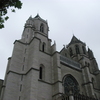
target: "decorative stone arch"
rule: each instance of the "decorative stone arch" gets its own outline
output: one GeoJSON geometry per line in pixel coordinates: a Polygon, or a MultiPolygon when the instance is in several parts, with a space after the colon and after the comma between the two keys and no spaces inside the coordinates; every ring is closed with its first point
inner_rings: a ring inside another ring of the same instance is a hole
{"type": "Polygon", "coordinates": [[[70,74],[64,76],[62,81],[63,83],[64,90],[64,94],[68,95],[73,94],[79,94],[79,85],[76,79],[70,74]]]}
{"type": "Polygon", "coordinates": [[[45,24],[41,23],[40,28],[40,32],[43,32],[44,34],[44,25],[45,24]]]}
{"type": "Polygon", "coordinates": [[[45,66],[42,64],[40,64],[39,71],[39,79],[44,80],[45,78],[45,66]]]}

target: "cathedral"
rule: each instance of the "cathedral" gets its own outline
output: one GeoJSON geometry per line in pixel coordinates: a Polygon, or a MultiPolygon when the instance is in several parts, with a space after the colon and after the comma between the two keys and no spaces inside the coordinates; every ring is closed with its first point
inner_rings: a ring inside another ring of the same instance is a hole
{"type": "Polygon", "coordinates": [[[100,98],[100,72],[98,66],[98,65],[92,51],[90,48],[86,49],[86,44],[74,36],[72,38],[68,45],[64,47],[58,52],[56,49],[56,44],[55,42],[51,45],[52,40],[48,38],[48,32],[49,30],[48,23],[37,14],[34,18],[30,17],[29,18],[26,22],[25,25],[21,39],[15,41],[14,43],[14,47],[11,58],[8,58],[8,62],[4,80],[0,80],[0,100],[99,100],[100,98]]]}

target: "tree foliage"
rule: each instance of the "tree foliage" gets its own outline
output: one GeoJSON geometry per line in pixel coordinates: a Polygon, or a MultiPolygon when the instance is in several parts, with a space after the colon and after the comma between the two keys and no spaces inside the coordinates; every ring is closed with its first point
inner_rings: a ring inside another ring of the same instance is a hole
{"type": "MultiPolygon", "coordinates": [[[[21,1],[19,0],[0,0],[0,29],[4,28],[4,22],[8,20],[9,18],[10,17],[6,16],[7,13],[9,8],[12,7],[16,8],[21,9],[22,5],[21,1]]],[[[12,12],[15,12],[15,9],[11,9],[12,12]]]]}

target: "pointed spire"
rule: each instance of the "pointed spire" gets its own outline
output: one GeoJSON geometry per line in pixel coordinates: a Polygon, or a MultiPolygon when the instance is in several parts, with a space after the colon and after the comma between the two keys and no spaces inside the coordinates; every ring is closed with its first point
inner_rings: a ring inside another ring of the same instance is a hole
{"type": "Polygon", "coordinates": [[[48,24],[48,20],[46,20],[47,25],[48,24]]]}
{"type": "Polygon", "coordinates": [[[94,58],[94,56],[92,51],[89,47],[88,50],[88,54],[90,58],[94,58]]]}
{"type": "Polygon", "coordinates": [[[52,53],[56,52],[56,42],[54,40],[54,44],[52,46],[52,53]]]}
{"type": "Polygon", "coordinates": [[[32,15],[30,15],[30,18],[32,18],[32,15]]]}
{"type": "Polygon", "coordinates": [[[65,47],[65,45],[63,44],[64,49],[65,47]]]}
{"type": "Polygon", "coordinates": [[[32,15],[31,14],[28,20],[31,19],[32,19],[32,15]]]}
{"type": "Polygon", "coordinates": [[[72,33],[74,37],[74,33],[72,29],[72,33]]]}
{"type": "Polygon", "coordinates": [[[79,41],[73,34],[73,36],[70,43],[72,43],[79,42],[79,41]]]}
{"type": "Polygon", "coordinates": [[[54,43],[56,46],[56,41],[54,39],[54,43]]]}
{"type": "Polygon", "coordinates": [[[77,39],[73,34],[73,36],[69,44],[68,43],[68,47],[70,44],[78,43],[81,43],[85,45],[86,44],[81,41],[82,40],[77,39]]]}
{"type": "Polygon", "coordinates": [[[32,15],[29,15],[31,16],[27,19],[29,20],[26,20],[25,27],[32,27],[32,15]]]}
{"type": "Polygon", "coordinates": [[[33,18],[40,18],[39,14],[37,12],[37,15],[33,18]]]}
{"type": "Polygon", "coordinates": [[[37,14],[33,19],[33,20],[37,19],[41,19],[40,20],[45,22],[46,24],[47,22],[47,21],[41,18],[39,14],[37,12],[37,14]]]}

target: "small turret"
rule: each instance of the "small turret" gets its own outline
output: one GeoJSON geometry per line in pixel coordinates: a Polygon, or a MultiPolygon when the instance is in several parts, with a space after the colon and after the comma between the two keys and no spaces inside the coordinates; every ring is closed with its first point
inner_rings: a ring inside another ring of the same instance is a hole
{"type": "Polygon", "coordinates": [[[26,22],[25,24],[24,31],[23,32],[21,41],[25,43],[29,43],[32,39],[34,37],[34,33],[35,27],[33,23],[34,23],[32,17],[30,16],[26,22]]]}
{"type": "Polygon", "coordinates": [[[94,56],[92,51],[89,47],[88,50],[88,54],[89,58],[94,58],[94,56]]]}
{"type": "Polygon", "coordinates": [[[26,20],[25,27],[32,27],[32,18],[31,15],[27,21],[26,20]]]}
{"type": "Polygon", "coordinates": [[[54,45],[53,43],[51,50],[53,55],[54,52],[56,52],[56,42],[54,40],[54,45]]]}

